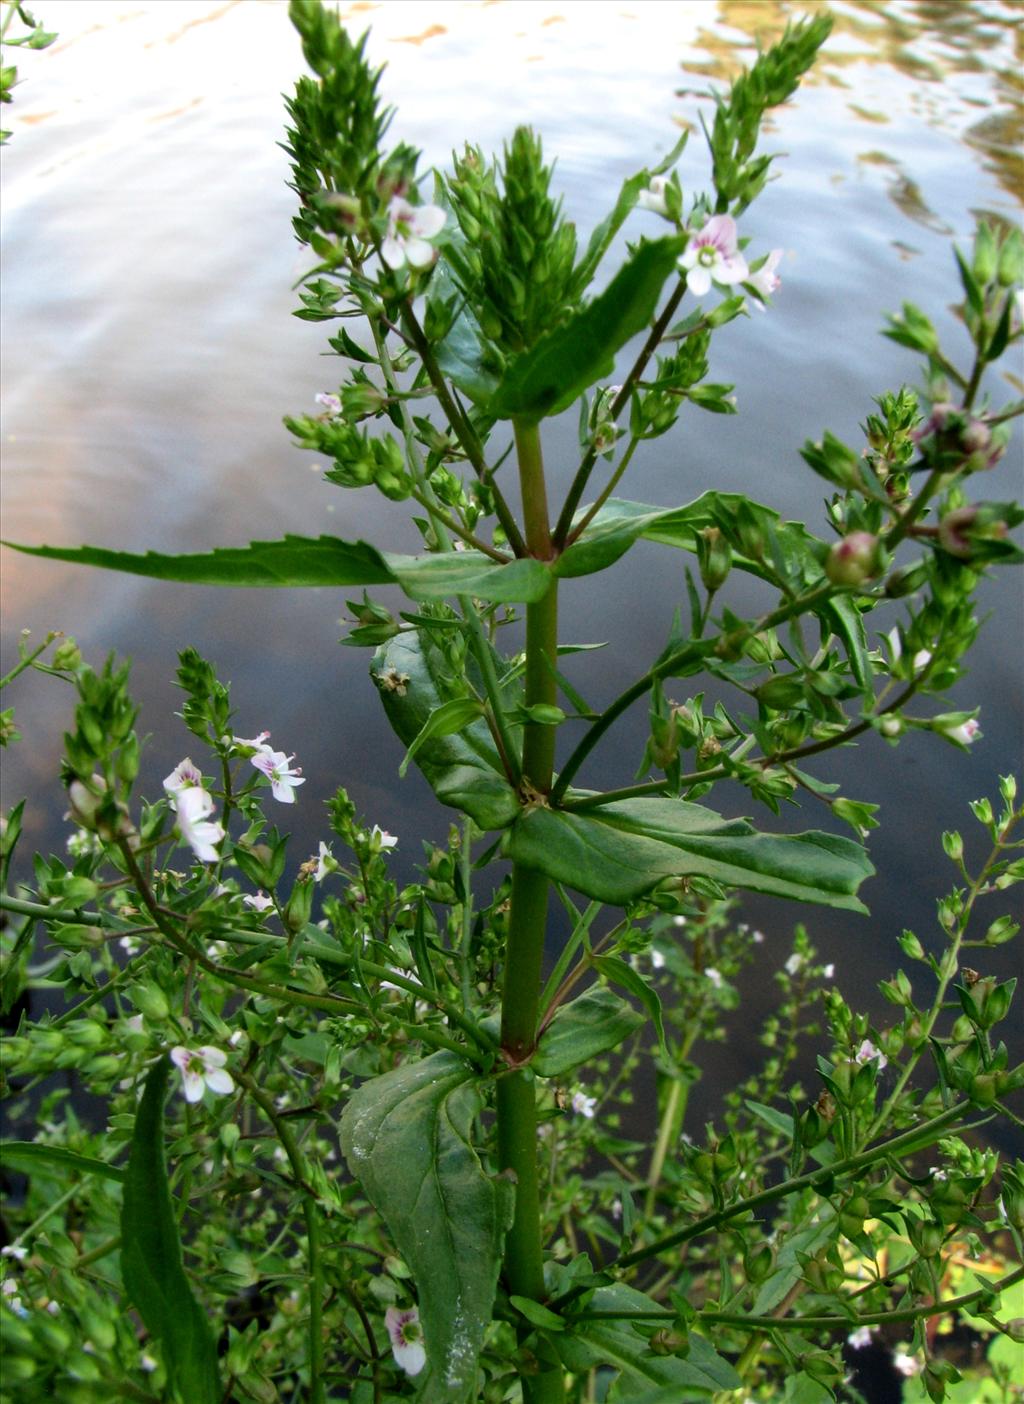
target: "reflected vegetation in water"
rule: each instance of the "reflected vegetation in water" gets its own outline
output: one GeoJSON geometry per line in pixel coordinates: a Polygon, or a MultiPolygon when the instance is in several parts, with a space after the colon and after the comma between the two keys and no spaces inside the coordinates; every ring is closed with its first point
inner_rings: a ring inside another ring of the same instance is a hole
{"type": "MultiPolygon", "coordinates": [[[[369,496],[328,489],[280,425],[339,379],[338,363],[323,357],[324,332],[290,317],[302,262],[291,239],[281,97],[303,68],[283,2],[45,0],[45,22],[62,36],[53,49],[27,57],[10,120],[16,134],[4,164],[4,535],[14,539],[182,550],[328,530],[403,550],[417,545],[402,511],[369,496]]],[[[874,396],[917,373],[912,356],[877,335],[884,313],[913,296],[957,345],[950,244],[968,239],[975,213],[1015,222],[1022,193],[1021,9],[1010,3],[842,3],[821,64],[797,98],[776,114],[764,148],[788,153],[743,225],[756,251],[784,247],[783,289],[769,315],[726,329],[711,377],[736,383],[740,414],[727,420],[693,411],[632,470],[625,495],[671,506],[709,487],[750,492],[821,530],[820,484],[809,480],[796,449],[827,426],[853,443],[874,396]]],[[[687,95],[727,79],[804,6],[778,0],[662,3],[389,3],[344,6],[357,29],[372,21],[371,55],[389,64],[382,90],[399,108],[392,135],[424,148],[424,164],[444,162],[465,136],[497,150],[518,121],[536,124],[557,163],[556,182],[585,239],[629,174],[658,157],[707,104],[687,95]]],[[[402,838],[395,862],[400,880],[419,862],[418,834],[441,838],[449,821],[418,777],[397,782],[400,753],[366,677],[367,655],[336,646],[344,592],[222,592],[165,587],[32,561],[4,559],[5,645],[9,667],[20,628],[64,627],[95,662],[111,650],[133,655],[146,732],[145,787],[152,793],[187,748],[172,680],[175,651],[192,643],[232,679],[240,735],[268,728],[310,778],[290,820],[299,856],[316,851],[325,799],[343,779],[361,812],[402,838]]],[[[911,738],[895,752],[867,746],[835,757],[832,779],[882,807],[884,841],[898,858],[871,886],[872,919],[806,913],[825,957],[869,987],[892,966],[892,937],[906,925],[928,931],[945,878],[938,838],[1020,753],[1018,654],[1004,645],[1021,630],[1019,585],[996,578],[984,604],[1000,611],[1001,636],[985,632],[954,704],[983,705],[985,741],[964,757],[911,738]]],[[[660,652],[685,585],[679,561],[651,546],[636,557],[644,586],[631,596],[615,570],[566,595],[565,637],[611,645],[581,662],[572,679],[596,703],[613,695],[660,652]]],[[[63,846],[59,796],[53,790],[67,700],[52,679],[24,678],[14,699],[27,741],[9,752],[3,785],[7,804],[29,792],[25,845],[63,846]]],[[[547,452],[557,494],[574,467],[575,423],[555,426],[547,452]]],[[[629,783],[646,727],[642,715],[608,763],[608,783],[629,783]]],[[[1019,450],[987,479],[984,495],[1007,500],[1019,491],[1019,450]]],[[[688,195],[707,179],[699,130],[680,167],[688,195]]],[[[763,902],[751,917],[784,939],[795,915],[763,902]]],[[[792,828],[821,824],[823,816],[809,810],[782,816],[792,828]]],[[[723,1054],[721,1076],[732,1079],[743,1051],[723,1054]]],[[[748,813],[749,796],[733,795],[721,807],[748,813]]]]}

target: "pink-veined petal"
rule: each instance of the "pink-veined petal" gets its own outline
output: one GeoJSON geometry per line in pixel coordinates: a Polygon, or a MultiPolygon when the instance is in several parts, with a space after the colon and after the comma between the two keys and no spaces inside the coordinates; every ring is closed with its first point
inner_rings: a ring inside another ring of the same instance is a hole
{"type": "Polygon", "coordinates": [[[731,285],[747,280],[749,274],[748,265],[742,255],[734,254],[720,259],[716,267],[712,271],[713,279],[720,284],[731,285]]]}

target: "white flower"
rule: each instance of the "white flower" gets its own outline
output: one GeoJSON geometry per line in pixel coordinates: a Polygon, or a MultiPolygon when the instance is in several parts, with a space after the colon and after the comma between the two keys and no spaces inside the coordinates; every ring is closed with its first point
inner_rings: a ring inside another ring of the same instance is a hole
{"type": "Polygon", "coordinates": [[[316,403],[321,406],[329,413],[336,416],[341,414],[342,406],[339,397],[335,394],[323,392],[318,394],[314,397],[316,403]]]}
{"type": "Polygon", "coordinates": [[[971,745],[981,733],[980,723],[975,719],[970,717],[960,725],[948,728],[943,732],[949,739],[964,745],[971,745]]]}
{"type": "Polygon", "coordinates": [[[130,957],[136,956],[141,948],[141,943],[137,938],[130,936],[125,936],[119,939],[118,944],[125,952],[130,957]]]}
{"type": "Polygon", "coordinates": [[[422,1335],[417,1307],[402,1309],[392,1305],[387,1308],[385,1314],[385,1323],[391,1343],[393,1356],[398,1366],[411,1376],[417,1375],[423,1368],[426,1362],[426,1356],[422,1341],[422,1335]]]}
{"type": "Polygon", "coordinates": [[[273,900],[260,890],[256,895],[246,894],[243,898],[243,903],[254,910],[261,913],[273,907],[273,900]]]}
{"type": "Polygon", "coordinates": [[[163,781],[163,787],[167,793],[171,808],[175,808],[175,801],[178,795],[186,788],[202,788],[203,778],[201,772],[187,756],[175,768],[163,781]]]}
{"type": "Polygon", "coordinates": [[[858,1328],[847,1336],[846,1343],[852,1348],[858,1350],[866,1348],[872,1344],[873,1336],[872,1328],[866,1325],[858,1328]]]}
{"type": "Polygon", "coordinates": [[[859,1046],[854,1056],[856,1062],[863,1064],[876,1059],[879,1072],[888,1066],[888,1058],[868,1039],[864,1039],[859,1046]]]}
{"type": "Polygon", "coordinates": [[[665,192],[668,182],[665,176],[656,176],[651,179],[649,187],[639,193],[636,207],[667,216],[668,210],[665,192]]]}
{"type": "Polygon", "coordinates": [[[290,768],[295,756],[288,756],[283,752],[275,751],[268,747],[263,747],[251,757],[251,764],[271,780],[272,794],[278,801],[289,804],[294,802],[294,789],[305,781],[298,767],[290,768]]]}
{"type": "Polygon", "coordinates": [[[947,1172],[943,1169],[934,1166],[930,1168],[929,1172],[934,1181],[945,1181],[949,1178],[947,1172]]]}
{"type": "Polygon", "coordinates": [[[835,969],[835,965],[832,963],[828,963],[823,969],[822,973],[824,979],[830,980],[834,977],[835,969]]]}
{"type": "Polygon", "coordinates": [[[234,1081],[226,1069],[227,1055],[218,1049],[210,1046],[203,1046],[193,1051],[182,1046],[176,1046],[170,1052],[170,1057],[182,1074],[184,1095],[189,1103],[196,1103],[202,1099],[205,1087],[218,1094],[228,1094],[234,1090],[234,1081]]]}
{"type": "Polygon", "coordinates": [[[719,989],[723,987],[723,978],[720,972],[714,967],[707,967],[703,972],[705,976],[714,988],[719,989]]]}
{"type": "Polygon", "coordinates": [[[765,939],[764,933],[759,930],[754,930],[751,937],[753,944],[762,944],[765,939]]]}
{"type": "Polygon", "coordinates": [[[84,857],[98,851],[98,837],[83,829],[78,829],[66,839],[66,847],[69,854],[74,858],[84,857]]]}
{"type": "Polygon", "coordinates": [[[664,968],[665,964],[665,957],[660,951],[652,947],[650,951],[650,958],[652,969],[656,970],[664,968]]]}
{"type": "Polygon", "coordinates": [[[745,280],[747,284],[756,293],[755,306],[761,311],[765,310],[765,302],[782,284],[775,271],[783,255],[783,249],[775,249],[769,253],[760,268],[749,273],[745,280]]]}
{"type": "Polygon", "coordinates": [[[686,916],[680,914],[673,917],[673,926],[680,928],[684,927],[687,922],[686,916]]]}
{"type": "Polygon", "coordinates": [[[686,275],[687,288],[696,296],[703,296],[709,291],[712,281],[722,285],[734,285],[748,279],[749,272],[745,257],[738,251],[736,225],[730,215],[716,215],[711,217],[702,229],[692,237],[679,261],[680,268],[686,275]]]}
{"type": "Polygon", "coordinates": [[[913,1356],[903,1351],[898,1351],[893,1354],[892,1362],[896,1370],[905,1377],[912,1377],[919,1373],[921,1366],[920,1362],[913,1356]]]}
{"type": "Polygon", "coordinates": [[[580,1115],[587,1119],[594,1119],[598,1099],[586,1095],[582,1090],[578,1090],[572,1094],[570,1105],[572,1110],[575,1114],[580,1115]]]}
{"type": "Polygon", "coordinates": [[[388,231],[381,247],[381,256],[388,266],[395,269],[401,268],[406,262],[416,269],[429,267],[436,257],[436,251],[428,241],[438,235],[446,223],[447,215],[442,208],[432,205],[413,206],[401,196],[394,196],[388,207],[388,231]]]}
{"type": "Polygon", "coordinates": [[[796,975],[802,967],[804,963],[804,957],[799,953],[794,952],[785,963],[784,969],[791,977],[796,975]]]}
{"type": "Polygon", "coordinates": [[[28,1253],[28,1249],[19,1243],[13,1243],[5,1246],[0,1250],[0,1256],[12,1258],[20,1262],[24,1260],[28,1253]]]}
{"type": "Polygon", "coordinates": [[[337,865],[334,860],[329,846],[324,842],[320,840],[317,865],[314,874],[314,881],[318,883],[322,881],[329,872],[335,870],[337,865]]]}
{"type": "Polygon", "coordinates": [[[223,840],[225,833],[223,826],[210,818],[215,804],[208,792],[199,787],[191,787],[180,790],[175,799],[178,832],[202,862],[216,862],[219,857],[215,846],[223,840]]]}
{"type": "Polygon", "coordinates": [[[370,832],[370,841],[378,850],[388,850],[397,846],[398,838],[388,833],[375,824],[370,832]]]}

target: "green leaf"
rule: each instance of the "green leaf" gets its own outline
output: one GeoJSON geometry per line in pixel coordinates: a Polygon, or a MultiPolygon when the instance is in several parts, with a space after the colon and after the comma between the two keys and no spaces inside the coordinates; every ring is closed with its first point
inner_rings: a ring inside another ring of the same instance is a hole
{"type": "Polygon", "coordinates": [[[69,1170],[121,1182],[125,1179],[125,1170],[93,1157],[86,1156],[64,1148],[31,1142],[5,1141],[0,1144],[0,1161],[14,1168],[30,1173],[37,1168],[44,1172],[48,1169],[69,1170]]]}
{"type": "Polygon", "coordinates": [[[560,1076],[596,1056],[615,1048],[644,1023],[643,1016],[610,990],[598,987],[588,991],[558,1010],[540,1038],[530,1065],[536,1074],[545,1077],[560,1076]]]}
{"type": "MultiPolygon", "coordinates": [[[[738,1389],[742,1384],[733,1367],[702,1337],[691,1333],[689,1354],[685,1360],[670,1356],[656,1356],[649,1349],[646,1341],[627,1320],[599,1319],[573,1322],[569,1330],[552,1339],[560,1358],[569,1369],[580,1373],[598,1365],[610,1366],[620,1371],[619,1376],[608,1396],[609,1403],[627,1404],[673,1385],[677,1390],[694,1389],[709,1392],[738,1389]]],[[[643,1293],[623,1284],[597,1288],[588,1302],[587,1311],[656,1311],[659,1305],[643,1293]]]]}
{"type": "Polygon", "coordinates": [[[573,275],[573,288],[580,294],[586,291],[596,270],[619,230],[637,204],[640,194],[650,186],[652,177],[670,171],[678,161],[686,145],[689,133],[685,131],[670,151],[654,168],[642,170],[624,181],[615,205],[610,213],[594,230],[584,254],[573,275]]]}
{"type": "Polygon", "coordinates": [[[855,895],[859,885],[875,871],[863,847],[852,840],[814,831],[798,835],[759,834],[745,819],[728,820],[705,807],[668,797],[624,800],[577,813],[537,805],[525,810],[505,838],[506,856],[604,903],[624,905],[645,895],[663,881],[698,876],[729,886],[856,911],[867,911],[855,895]]]}
{"type": "Polygon", "coordinates": [[[348,543],[332,537],[307,538],[290,535],[277,542],[255,542],[240,548],[219,548],[203,554],[165,555],[151,551],[141,555],[92,547],[68,548],[46,546],[32,547],[7,542],[3,543],[27,554],[149,577],[194,584],[243,587],[270,587],[362,585],[392,583],[396,577],[377,550],[366,542],[348,543]]]}
{"type": "Polygon", "coordinates": [[[409,763],[424,744],[436,737],[443,737],[462,730],[470,723],[483,715],[483,704],[474,698],[454,698],[433,711],[411,743],[399,768],[399,776],[404,777],[409,763]]]}
{"type": "Polygon", "coordinates": [[[834,1238],[836,1233],[835,1212],[831,1205],[825,1204],[814,1221],[803,1226],[785,1239],[774,1270],[760,1285],[751,1311],[752,1315],[766,1315],[779,1305],[802,1277],[803,1269],[798,1254],[814,1255],[834,1238]]]}
{"type": "Polygon", "coordinates": [[[383,1217],[416,1282],[428,1364],[423,1380],[417,1379],[421,1398],[440,1404],[456,1404],[476,1398],[477,1359],[492,1312],[504,1236],[511,1220],[515,1189],[486,1175],[470,1142],[470,1126],[481,1105],[471,1066],[452,1052],[442,1051],[418,1062],[405,1064],[360,1086],[347,1105],[341,1118],[341,1145],[350,1169],[383,1217]]]}
{"type": "Polygon", "coordinates": [[[535,602],[545,595],[550,585],[549,568],[534,558],[502,564],[477,551],[411,556],[381,552],[366,542],[348,543],[333,537],[308,538],[288,536],[278,542],[255,542],[240,548],[217,548],[210,553],[171,555],[149,552],[141,555],[86,546],[78,548],[33,547],[3,542],[26,554],[182,583],[238,587],[322,587],[397,583],[413,600],[434,600],[465,594],[495,602],[535,602]]]}
{"type": "Polygon", "coordinates": [[[551,584],[550,568],[539,560],[532,558],[513,561],[504,566],[476,550],[432,554],[416,557],[383,553],[382,558],[392,573],[392,577],[413,600],[428,601],[467,595],[497,603],[535,603],[545,596],[551,584]]]}
{"type": "Polygon", "coordinates": [[[609,983],[618,984],[641,1002],[652,1020],[663,1056],[668,1057],[662,1015],[661,1002],[653,986],[637,971],[618,956],[594,957],[594,967],[609,983]]]}
{"type": "Polygon", "coordinates": [[[512,1305],[533,1325],[539,1328],[554,1331],[563,1331],[566,1327],[565,1319],[536,1301],[513,1294],[509,1299],[512,1305]]]}
{"type": "Polygon", "coordinates": [[[435,348],[435,357],[440,368],[456,387],[475,403],[485,409],[498,388],[499,380],[494,366],[489,362],[488,351],[478,324],[467,309],[463,307],[444,338],[435,348]]]}
{"type": "MultiPolygon", "coordinates": [[[[482,830],[502,829],[513,821],[521,808],[515,791],[507,779],[486,723],[478,719],[451,735],[435,735],[422,742],[416,751],[415,761],[441,803],[463,810],[482,830]]],[[[392,728],[407,747],[413,744],[433,713],[450,698],[451,691],[465,690],[465,681],[451,677],[441,651],[428,636],[406,630],[376,651],[371,670],[381,692],[381,699],[392,728]],[[400,680],[389,687],[387,679],[400,680]]]]}
{"type": "Polygon", "coordinates": [[[663,286],[686,242],[681,238],[666,238],[642,244],[604,291],[562,327],[543,338],[510,366],[489,408],[499,418],[519,417],[534,422],[568,408],[591,384],[613,372],[615,354],[633,335],[645,329],[653,316],[663,286]]]}
{"type": "Polygon", "coordinates": [[[222,1395],[214,1342],[206,1315],[193,1296],[182,1265],[181,1247],[169,1189],[164,1150],[164,1104],[169,1066],[168,1058],[161,1057],[147,1076],[144,1092],[138,1107],[124,1189],[121,1228],[122,1237],[121,1268],[126,1293],[152,1335],[160,1339],[171,1385],[181,1404],[219,1404],[222,1395]]]}

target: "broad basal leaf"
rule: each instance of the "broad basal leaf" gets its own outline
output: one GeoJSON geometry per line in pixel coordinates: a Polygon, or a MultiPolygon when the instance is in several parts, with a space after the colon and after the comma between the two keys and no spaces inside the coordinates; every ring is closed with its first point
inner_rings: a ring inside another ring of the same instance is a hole
{"type": "Polygon", "coordinates": [[[171,1385],[179,1404],[218,1404],[222,1396],[214,1341],[205,1314],[193,1296],[182,1265],[181,1247],[170,1194],[164,1154],[164,1105],[169,1064],[164,1056],[151,1069],[138,1107],[123,1192],[121,1268],[125,1291],[151,1334],[160,1340],[171,1385]]]}
{"type": "MultiPolygon", "coordinates": [[[[484,830],[504,828],[513,821],[520,808],[515,791],[506,778],[485,721],[472,721],[455,734],[433,735],[419,743],[414,760],[441,802],[464,811],[484,830]]],[[[453,699],[445,685],[446,664],[438,648],[428,639],[410,631],[399,634],[376,652],[371,669],[391,726],[408,748],[422,735],[433,713],[453,699]]]]}
{"type": "Polygon", "coordinates": [[[558,1077],[598,1055],[616,1047],[644,1023],[643,1016],[608,989],[599,987],[588,991],[559,1009],[540,1039],[530,1065],[534,1072],[543,1077],[558,1077]]]}
{"type": "Polygon", "coordinates": [[[541,340],[511,365],[490,405],[490,412],[500,418],[518,417],[534,421],[561,412],[598,379],[613,374],[615,353],[634,335],[646,328],[653,316],[663,286],[685,244],[685,239],[672,237],[642,244],[605,290],[563,326],[541,340]]]}
{"type": "Polygon", "coordinates": [[[744,819],[728,820],[705,807],[666,797],[624,800],[577,813],[535,806],[524,811],[505,838],[506,856],[602,902],[623,905],[645,895],[665,879],[702,876],[722,884],[855,911],[867,911],[855,895],[859,885],[875,871],[862,846],[851,840],[815,831],[797,835],[760,834],[744,819]]]}
{"type": "Polygon", "coordinates": [[[405,1064],[362,1085],[347,1104],[341,1120],[341,1145],[350,1169],[383,1217],[416,1282],[428,1364],[422,1378],[417,1378],[421,1399],[432,1404],[459,1404],[476,1398],[477,1359],[493,1306],[504,1236],[513,1216],[514,1188],[485,1174],[470,1141],[470,1125],[480,1106],[472,1067],[456,1055],[443,1050],[419,1062],[405,1064]]]}

